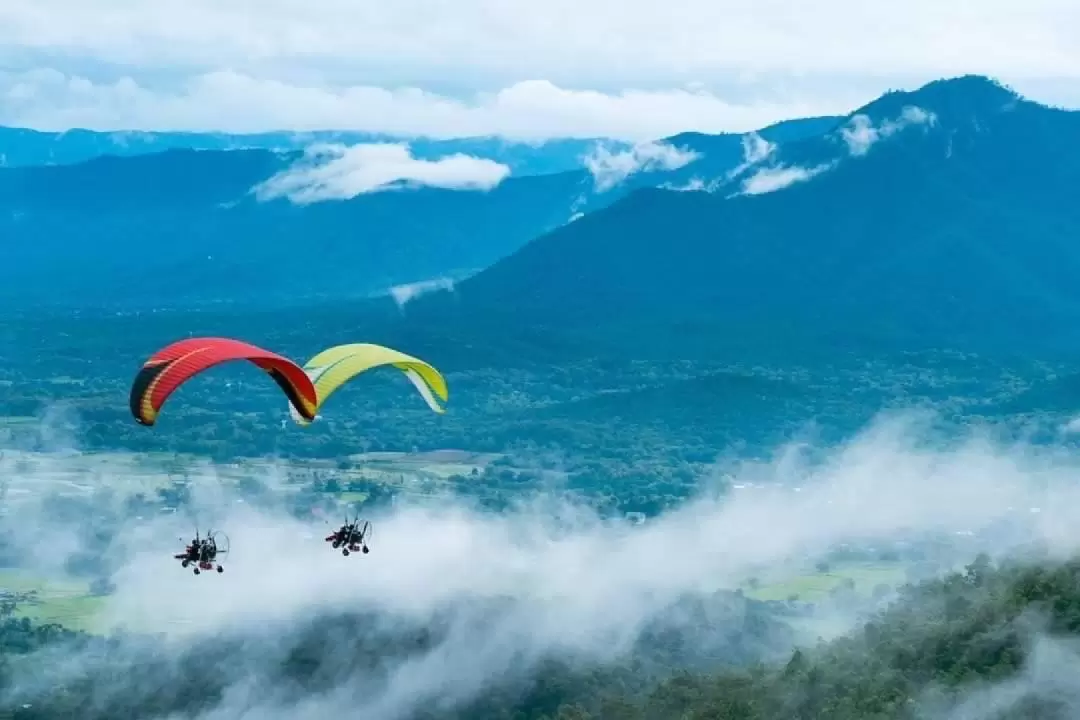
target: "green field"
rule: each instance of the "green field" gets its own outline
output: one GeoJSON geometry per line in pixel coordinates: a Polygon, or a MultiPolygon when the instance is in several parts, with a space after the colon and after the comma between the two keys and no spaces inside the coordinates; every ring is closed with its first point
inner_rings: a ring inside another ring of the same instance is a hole
{"type": "Polygon", "coordinates": [[[363,492],[350,492],[349,491],[338,494],[338,501],[346,505],[361,504],[367,499],[368,494],[363,492]]]}
{"type": "Polygon", "coordinates": [[[844,563],[831,566],[826,573],[812,572],[770,582],[765,582],[755,589],[744,588],[747,595],[762,601],[784,600],[796,595],[798,600],[806,602],[815,602],[825,598],[848,578],[854,582],[856,592],[862,595],[870,595],[875,587],[881,584],[896,587],[906,583],[906,569],[902,563],[844,563]]]}
{"type": "MultiPolygon", "coordinates": [[[[490,463],[502,456],[453,450],[422,453],[372,453],[349,456],[344,466],[337,461],[315,459],[293,464],[258,458],[248,458],[229,463],[208,464],[196,456],[172,453],[90,452],[45,453],[24,451],[0,451],[0,473],[6,473],[4,491],[7,503],[14,504],[52,492],[64,495],[90,495],[106,485],[118,499],[137,494],[151,497],[175,480],[186,476],[197,477],[205,470],[213,473],[221,484],[230,485],[253,476],[280,477],[282,470],[289,475],[291,489],[316,476],[330,476],[343,486],[356,479],[396,486],[404,490],[415,490],[443,482],[452,475],[469,476],[473,471],[480,472],[490,463]]],[[[359,503],[366,499],[365,493],[348,493],[341,499],[348,503],[359,503]]],[[[0,418],[0,429],[21,422],[24,418],[0,418]]]]}
{"type": "Polygon", "coordinates": [[[12,593],[36,593],[32,599],[20,601],[16,610],[16,616],[29,618],[34,621],[45,623],[55,622],[71,629],[93,631],[94,621],[107,598],[91,596],[88,584],[75,581],[64,581],[46,580],[27,571],[7,569],[0,571],[0,589],[12,593]]]}

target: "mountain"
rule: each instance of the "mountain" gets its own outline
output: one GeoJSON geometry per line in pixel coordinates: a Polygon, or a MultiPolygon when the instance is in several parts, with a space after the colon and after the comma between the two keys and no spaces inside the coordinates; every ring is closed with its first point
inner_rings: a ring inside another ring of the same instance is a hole
{"type": "Polygon", "coordinates": [[[486,157],[508,166],[514,175],[548,174],[582,168],[582,159],[599,141],[624,150],[629,143],[603,139],[553,139],[540,142],[512,141],[497,137],[476,137],[449,139],[412,138],[385,134],[347,131],[279,132],[244,134],[127,131],[101,132],[75,128],[62,132],[45,132],[22,128],[0,127],[0,167],[21,167],[79,163],[106,155],[128,157],[179,149],[202,150],[244,150],[259,149],[285,152],[298,151],[317,143],[347,145],[378,143],[408,143],[415,157],[428,160],[458,153],[486,157]]]}
{"type": "Polygon", "coordinates": [[[843,119],[838,117],[825,116],[783,121],[751,133],[727,133],[714,135],[692,132],[678,134],[663,139],[657,143],[648,143],[621,150],[613,150],[602,145],[586,159],[586,165],[593,176],[592,191],[579,197],[573,208],[579,215],[606,206],[639,188],[656,187],[673,190],[690,190],[709,189],[725,183],[767,154],[780,143],[819,136],[834,129],[843,119]]]}
{"type": "Polygon", "coordinates": [[[417,322],[465,317],[473,324],[508,321],[615,339],[639,352],[689,353],[691,347],[778,346],[862,342],[904,347],[946,344],[1018,350],[1025,345],[1077,348],[1080,341],[1080,206],[1074,195],[1080,183],[1080,156],[1067,151],[1080,141],[1080,115],[1032,103],[984,77],[972,76],[933,82],[913,92],[891,92],[848,116],[824,134],[779,143],[705,192],[673,192],[649,187],[540,238],[457,286],[452,297],[437,293],[417,301],[409,313],[417,322]]]}
{"type": "Polygon", "coordinates": [[[579,180],[573,175],[528,176],[504,182],[487,193],[434,188],[365,194],[350,200],[296,205],[284,198],[263,202],[250,193],[253,187],[289,167],[295,157],[259,150],[221,152],[180,150],[129,158],[103,157],[77,165],[0,170],[0,235],[8,246],[9,262],[0,266],[0,299],[71,304],[107,302],[138,308],[185,301],[206,302],[249,300],[268,303],[293,299],[362,296],[398,283],[474,270],[515,249],[543,230],[562,222],[579,180]]]}
{"type": "MultiPolygon", "coordinates": [[[[0,264],[0,300],[9,303],[114,304],[130,309],[189,303],[246,302],[286,304],[303,300],[364,297],[402,285],[401,294],[458,280],[515,251],[535,237],[614,202],[639,187],[683,180],[686,172],[730,173],[758,140],[756,134],[690,137],[691,152],[665,142],[641,144],[628,149],[603,144],[586,157],[589,169],[500,179],[505,171],[488,158],[450,156],[424,160],[404,149],[363,145],[321,154],[304,151],[178,149],[127,156],[105,155],[75,164],[0,168],[0,238],[9,262],[0,264]]],[[[821,118],[787,124],[782,132],[812,135],[828,125],[821,118]]]]}
{"type": "Polygon", "coordinates": [[[833,116],[823,116],[783,121],[766,127],[750,134],[721,134],[683,133],[663,139],[665,143],[698,155],[699,159],[669,174],[664,183],[649,182],[648,174],[639,175],[638,187],[659,185],[668,189],[700,189],[725,180],[732,173],[752,164],[772,147],[822,135],[835,129],[845,118],[833,116]]]}

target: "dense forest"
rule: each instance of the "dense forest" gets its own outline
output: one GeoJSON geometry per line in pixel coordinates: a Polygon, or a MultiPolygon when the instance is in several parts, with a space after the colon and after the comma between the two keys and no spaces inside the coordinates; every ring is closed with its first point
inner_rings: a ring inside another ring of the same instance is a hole
{"type": "Polygon", "coordinates": [[[485,486],[522,488],[547,471],[557,471],[572,489],[617,499],[629,509],[664,506],[693,490],[695,478],[723,452],[768,453],[812,426],[816,438],[828,442],[847,438],[884,409],[932,404],[941,415],[959,420],[999,416],[1006,402],[1013,414],[1048,408],[1042,396],[1055,398],[1053,409],[1067,415],[1077,394],[1048,381],[1072,372],[1064,362],[998,355],[977,356],[944,350],[922,353],[792,352],[781,358],[731,357],[716,353],[679,360],[645,360],[592,353],[548,362],[555,341],[547,335],[519,337],[503,332],[458,337],[415,334],[372,336],[356,322],[354,306],[320,307],[318,312],[166,313],[156,316],[84,314],[74,317],[33,314],[0,327],[0,438],[9,449],[57,450],[57,437],[81,449],[198,454],[225,463],[248,457],[319,458],[349,463],[355,454],[384,451],[422,452],[452,448],[505,455],[505,461],[484,475],[485,486]],[[133,373],[152,351],[188,333],[238,336],[302,361],[328,345],[359,340],[383,342],[435,364],[446,375],[451,394],[445,415],[432,414],[397,371],[373,371],[353,380],[333,397],[320,421],[305,429],[287,422],[282,394],[255,368],[238,363],[192,379],[174,395],[154,430],[136,425],[127,406],[133,373]]]}
{"type": "MultiPolygon", "coordinates": [[[[696,663],[659,635],[641,639],[631,659],[616,665],[547,659],[524,670],[508,671],[499,684],[453,708],[427,707],[410,715],[417,720],[555,720],[677,718],[705,719],[870,718],[1068,718],[1080,710],[1075,682],[1076,659],[1068,645],[1080,632],[1080,558],[1061,563],[994,563],[982,555],[962,571],[901,588],[897,597],[845,636],[772,658],[749,652],[696,663]]],[[[360,709],[365,693],[378,694],[391,668],[442,643],[445,627],[406,628],[358,614],[317,617],[287,646],[249,637],[225,636],[172,655],[154,638],[129,637],[99,638],[13,617],[17,597],[4,602],[0,636],[6,716],[23,719],[192,717],[216,707],[225,708],[220,717],[240,716],[234,684],[254,683],[244,695],[260,717],[266,704],[297,708],[295,717],[315,717],[299,710],[312,697],[339,697],[333,690],[350,687],[350,705],[360,709]]],[[[732,631],[727,649],[750,647],[738,638],[768,635],[778,643],[778,622],[758,609],[744,613],[742,626],[732,631]]],[[[498,613],[497,602],[484,613],[498,613]]]]}

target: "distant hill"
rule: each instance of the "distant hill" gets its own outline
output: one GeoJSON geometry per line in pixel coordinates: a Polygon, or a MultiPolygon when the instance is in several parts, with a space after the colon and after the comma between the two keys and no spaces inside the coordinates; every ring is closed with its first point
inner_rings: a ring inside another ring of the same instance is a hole
{"type": "MultiPolygon", "coordinates": [[[[735,169],[759,140],[758,135],[685,136],[689,150],[664,142],[627,147],[607,144],[590,150],[587,169],[502,179],[492,190],[421,186],[452,172],[492,171],[491,158],[435,157],[445,163],[437,172],[415,153],[377,162],[345,153],[318,159],[297,150],[171,150],[127,156],[107,155],[68,165],[0,168],[0,236],[9,262],[0,264],[0,303],[114,304],[130,309],[190,303],[247,302],[287,304],[303,300],[357,298],[403,286],[402,297],[421,289],[458,280],[511,253],[535,237],[614,202],[639,187],[686,181],[690,172],[725,175],[735,169]],[[382,191],[300,204],[284,197],[265,197],[254,191],[273,178],[303,173],[305,188],[319,191],[358,182],[384,186],[382,191]]],[[[762,136],[810,136],[830,126],[829,120],[817,118],[764,129],[762,136]]]]}
{"type": "Polygon", "coordinates": [[[129,307],[157,306],[185,302],[256,301],[269,303],[316,297],[361,297],[400,283],[474,271],[520,246],[540,232],[562,223],[581,179],[570,173],[512,179],[485,193],[433,188],[365,194],[350,200],[296,205],[284,199],[261,202],[248,192],[297,158],[260,150],[222,152],[179,150],[130,158],[103,157],[77,165],[0,170],[0,235],[9,246],[10,262],[0,265],[0,299],[71,304],[113,302],[129,307]]]}
{"type": "Polygon", "coordinates": [[[206,150],[272,150],[286,152],[297,151],[316,143],[353,145],[367,143],[409,143],[416,158],[432,159],[457,153],[487,157],[509,166],[514,175],[548,174],[582,168],[582,159],[599,141],[625,150],[629,143],[603,139],[554,139],[541,142],[511,141],[496,137],[477,137],[439,140],[350,131],[280,132],[244,134],[128,131],[102,132],[80,129],[57,132],[45,132],[22,128],[0,127],[0,167],[19,167],[73,164],[108,155],[126,157],[183,149],[206,150]]]}
{"type": "Polygon", "coordinates": [[[1080,201],[1080,155],[1065,150],[1080,142],[1080,114],[1040,106],[985,78],[972,76],[933,82],[913,92],[891,92],[836,123],[825,133],[777,143],[744,167],[697,193],[642,189],[601,210],[555,230],[460,284],[451,299],[435,293],[409,310],[413,318],[446,321],[458,316],[477,324],[501,317],[520,327],[526,323],[620,340],[642,351],[680,353],[699,348],[862,342],[904,347],[946,344],[1023,349],[1025,344],[1080,347],[1080,201]]]}

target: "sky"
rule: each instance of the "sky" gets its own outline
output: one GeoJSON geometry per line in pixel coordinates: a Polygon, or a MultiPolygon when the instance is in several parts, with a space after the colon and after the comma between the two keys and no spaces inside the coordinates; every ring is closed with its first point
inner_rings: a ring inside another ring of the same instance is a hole
{"type": "Polygon", "coordinates": [[[753,0],[551,0],[529,4],[504,0],[394,0],[112,0],[106,4],[73,0],[4,0],[0,5],[0,123],[53,130],[81,127],[100,129],[263,131],[273,129],[350,129],[442,137],[494,134],[523,139],[600,136],[643,141],[683,131],[748,131],[790,117],[850,112],[890,88],[913,89],[936,78],[971,73],[994,76],[1035,100],[1080,108],[1080,4],[1072,0],[916,0],[894,5],[853,0],[753,0]]]}

